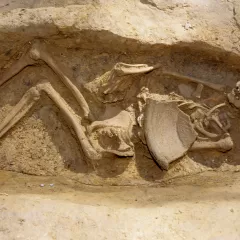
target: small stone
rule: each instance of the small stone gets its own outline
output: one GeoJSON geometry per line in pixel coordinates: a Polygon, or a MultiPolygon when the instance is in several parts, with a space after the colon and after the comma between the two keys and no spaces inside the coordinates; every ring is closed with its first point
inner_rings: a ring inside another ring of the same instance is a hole
{"type": "Polygon", "coordinates": [[[55,185],[52,183],[48,185],[51,187],[53,187],[55,185]]]}
{"type": "Polygon", "coordinates": [[[44,184],[40,184],[40,187],[44,187],[45,185],[44,184]]]}
{"type": "Polygon", "coordinates": [[[230,210],[233,214],[234,210],[233,209],[230,210]]]}
{"type": "Polygon", "coordinates": [[[193,25],[192,27],[191,23],[188,22],[183,25],[183,26],[185,29],[186,30],[193,29],[193,25]]]}

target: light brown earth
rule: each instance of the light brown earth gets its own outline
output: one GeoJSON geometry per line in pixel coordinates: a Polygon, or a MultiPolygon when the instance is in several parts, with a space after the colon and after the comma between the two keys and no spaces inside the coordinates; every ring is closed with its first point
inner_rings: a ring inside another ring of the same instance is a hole
{"type": "Polygon", "coordinates": [[[54,239],[63,240],[67,239],[102,240],[120,239],[119,240],[174,239],[238,240],[240,233],[239,216],[240,212],[239,197],[240,192],[239,185],[240,173],[232,174],[230,178],[227,173],[218,174],[218,179],[212,178],[211,174],[203,175],[199,178],[184,179],[183,181],[173,181],[166,186],[156,187],[101,187],[85,186],[63,179],[40,177],[32,177],[10,173],[1,173],[0,210],[0,238],[4,240],[27,239],[37,239],[50,240],[54,239]],[[48,185],[54,183],[53,187],[48,185]],[[39,186],[44,183],[44,187],[39,186]],[[180,185],[183,183],[188,185],[180,185]]]}

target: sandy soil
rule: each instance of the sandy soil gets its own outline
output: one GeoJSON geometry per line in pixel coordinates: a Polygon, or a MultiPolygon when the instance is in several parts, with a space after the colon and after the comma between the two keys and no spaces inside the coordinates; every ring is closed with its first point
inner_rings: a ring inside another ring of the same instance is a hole
{"type": "Polygon", "coordinates": [[[194,182],[191,178],[192,185],[179,184],[175,181],[167,187],[150,188],[146,187],[93,187],[70,183],[65,179],[37,177],[1,172],[0,199],[0,239],[5,240],[24,240],[28,239],[59,240],[71,239],[98,240],[128,240],[161,239],[166,240],[174,239],[179,240],[184,239],[193,240],[238,240],[240,233],[240,212],[239,199],[240,189],[239,185],[240,175],[235,174],[223,183],[220,178],[213,180],[210,176],[206,176],[208,180],[194,182]],[[44,187],[39,186],[44,183],[44,187]]]}

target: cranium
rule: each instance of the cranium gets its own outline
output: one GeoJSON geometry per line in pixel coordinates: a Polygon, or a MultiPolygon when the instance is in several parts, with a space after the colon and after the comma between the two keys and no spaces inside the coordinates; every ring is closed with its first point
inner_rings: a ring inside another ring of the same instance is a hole
{"type": "Polygon", "coordinates": [[[230,103],[232,103],[235,107],[240,108],[240,82],[239,80],[236,84],[236,85],[232,90],[227,96],[230,103]]]}

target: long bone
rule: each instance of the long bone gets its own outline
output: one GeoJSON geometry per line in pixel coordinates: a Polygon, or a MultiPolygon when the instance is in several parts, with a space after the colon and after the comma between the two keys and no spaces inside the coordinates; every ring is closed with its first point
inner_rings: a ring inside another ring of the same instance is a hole
{"type": "MultiPolygon", "coordinates": [[[[118,84],[112,80],[114,80],[116,76],[122,76],[130,74],[134,74],[147,73],[152,71],[161,67],[161,65],[157,64],[153,66],[149,66],[145,64],[133,64],[117,63],[112,70],[112,71],[109,78],[109,82],[113,82],[112,86],[111,86],[103,92],[106,94],[112,92],[117,88],[118,84]]],[[[198,84],[198,89],[196,92],[197,96],[195,97],[200,97],[203,86],[206,86],[210,88],[221,92],[225,91],[226,87],[225,85],[212,83],[203,81],[196,78],[183,75],[170,71],[162,71],[162,74],[165,75],[171,76],[187,81],[193,82],[198,84]]],[[[119,82],[121,82],[120,79],[119,82]]]]}
{"type": "Polygon", "coordinates": [[[20,101],[12,110],[3,121],[0,126],[0,137],[6,133],[30,110],[36,101],[40,99],[41,92],[45,92],[48,95],[64,115],[67,121],[74,130],[82,147],[82,149],[86,157],[92,160],[96,160],[101,158],[101,154],[96,151],[91,145],[85,133],[85,128],[81,125],[80,121],[65,101],[56,91],[51,85],[50,83],[42,83],[28,90],[20,101]]]}
{"type": "Polygon", "coordinates": [[[11,65],[9,69],[3,73],[3,74],[0,79],[0,86],[1,86],[9,80],[14,76],[17,74],[23,69],[28,66],[35,65],[36,63],[36,61],[31,58],[28,50],[22,55],[18,61],[11,65]]]}
{"type": "Polygon", "coordinates": [[[23,55],[18,61],[9,68],[7,72],[3,75],[1,80],[0,81],[0,86],[2,85],[15,75],[21,71],[24,68],[30,65],[33,65],[37,63],[37,60],[42,60],[59,76],[61,80],[72,93],[81,107],[82,107],[84,115],[84,117],[88,118],[92,121],[92,118],[89,107],[85,99],[79,90],[71,81],[62,71],[60,67],[57,65],[53,59],[48,53],[45,47],[37,41],[31,46],[30,50],[23,55]]]}
{"type": "Polygon", "coordinates": [[[173,72],[167,71],[163,71],[162,74],[164,75],[173,76],[173,77],[187,81],[193,82],[199,84],[201,84],[210,88],[221,92],[225,91],[226,87],[225,85],[212,83],[203,81],[196,78],[183,75],[173,72]]]}
{"type": "Polygon", "coordinates": [[[226,137],[216,142],[202,141],[195,141],[192,146],[191,145],[190,151],[198,150],[209,149],[216,149],[220,151],[225,152],[231,150],[234,144],[231,138],[227,133],[226,136],[226,137]]]}
{"type": "Polygon", "coordinates": [[[202,92],[204,88],[203,84],[199,83],[199,85],[198,83],[196,89],[193,93],[192,96],[200,99],[201,97],[202,92]]]}
{"type": "Polygon", "coordinates": [[[0,138],[8,132],[20,119],[24,117],[27,112],[33,107],[34,103],[38,101],[40,97],[40,95],[36,88],[34,87],[27,91],[21,99],[8,115],[4,118],[0,125],[0,138]]]}

